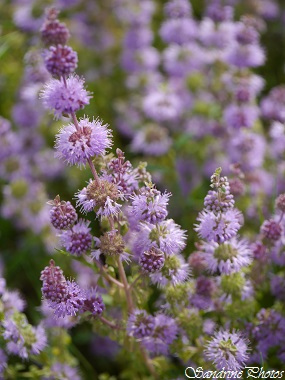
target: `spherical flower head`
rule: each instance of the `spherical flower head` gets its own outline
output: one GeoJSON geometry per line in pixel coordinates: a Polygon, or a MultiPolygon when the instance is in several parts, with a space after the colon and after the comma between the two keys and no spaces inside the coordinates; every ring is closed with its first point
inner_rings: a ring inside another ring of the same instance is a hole
{"type": "Polygon", "coordinates": [[[106,149],[110,148],[112,144],[111,139],[111,131],[98,119],[91,121],[87,118],[82,118],[78,124],[78,128],[72,123],[62,128],[56,138],[56,144],[55,146],[57,151],[56,156],[66,161],[68,164],[81,166],[86,164],[87,160],[96,155],[104,155],[106,149]]]}
{"type": "Polygon", "coordinates": [[[217,215],[211,211],[206,210],[201,212],[197,219],[201,224],[196,224],[194,229],[198,232],[199,237],[208,241],[214,241],[220,243],[222,243],[236,236],[237,232],[241,227],[243,223],[243,218],[241,212],[236,209],[230,209],[223,213],[219,212],[217,215]]]}
{"type": "Polygon", "coordinates": [[[51,224],[57,229],[62,230],[69,229],[73,226],[77,219],[77,214],[75,209],[69,201],[65,202],[66,201],[60,201],[60,198],[58,194],[55,199],[52,201],[47,202],[54,207],[50,210],[50,216],[51,224]]]}
{"type": "Polygon", "coordinates": [[[112,230],[104,233],[100,238],[100,252],[108,256],[115,256],[122,255],[124,254],[125,246],[122,235],[119,234],[117,230],[112,230]]]}
{"type": "Polygon", "coordinates": [[[242,337],[241,333],[237,331],[231,333],[225,329],[220,331],[216,332],[214,336],[207,346],[205,352],[205,354],[208,360],[212,361],[218,370],[234,371],[238,371],[244,368],[245,364],[249,357],[248,352],[248,341],[242,337]]]}
{"type": "Polygon", "coordinates": [[[66,284],[67,284],[66,293],[63,299],[59,302],[48,301],[48,305],[53,309],[56,317],[75,316],[78,312],[82,312],[86,298],[86,295],[75,281],[67,281],[66,284]]]}
{"type": "Polygon", "coordinates": [[[86,298],[84,301],[83,310],[83,311],[87,311],[91,313],[93,316],[97,316],[102,314],[105,308],[105,306],[103,300],[101,296],[97,291],[98,290],[91,288],[93,289],[90,289],[85,292],[86,298]]]}
{"type": "Polygon", "coordinates": [[[141,189],[139,194],[131,197],[132,203],[130,207],[130,214],[135,220],[140,221],[144,221],[148,222],[152,224],[156,224],[162,222],[166,217],[168,213],[167,209],[170,193],[161,194],[161,192],[152,186],[147,186],[141,189]]]}
{"type": "Polygon", "coordinates": [[[54,8],[50,8],[47,12],[46,19],[40,30],[42,41],[47,45],[59,45],[57,44],[65,45],[70,36],[69,31],[64,23],[60,23],[58,19],[57,20],[58,11],[54,8]]]}
{"type": "Polygon", "coordinates": [[[155,156],[160,156],[166,153],[169,149],[171,145],[171,140],[166,129],[156,124],[153,123],[148,125],[142,129],[138,130],[133,139],[131,145],[131,150],[135,152],[140,152],[148,155],[155,156]]]}
{"type": "Polygon", "coordinates": [[[283,232],[283,229],[280,223],[279,223],[273,219],[269,219],[271,220],[265,220],[262,225],[260,229],[261,232],[264,236],[267,239],[274,242],[274,241],[278,241],[281,237],[283,232]]]}
{"type": "Polygon", "coordinates": [[[40,280],[43,281],[42,292],[44,298],[50,301],[55,302],[59,302],[66,297],[67,289],[67,285],[66,280],[63,274],[63,272],[59,266],[55,266],[54,260],[50,260],[50,265],[44,268],[44,269],[41,273],[40,280]]]}
{"type": "Polygon", "coordinates": [[[79,257],[80,256],[87,251],[91,249],[93,239],[90,231],[92,230],[88,227],[91,222],[86,220],[80,219],[77,224],[76,224],[69,230],[63,231],[61,235],[61,242],[64,248],[71,254],[79,257]]]}
{"type": "Polygon", "coordinates": [[[227,180],[225,187],[224,185],[223,190],[214,191],[216,190],[210,190],[204,200],[204,203],[205,209],[215,212],[223,211],[234,208],[235,200],[234,202],[233,196],[230,192],[230,188],[229,183],[227,180]]]}
{"type": "Polygon", "coordinates": [[[208,243],[204,243],[201,248],[204,254],[203,256],[207,264],[209,270],[212,274],[219,272],[220,274],[224,274],[228,275],[232,273],[239,272],[242,267],[247,266],[252,262],[253,254],[246,240],[238,240],[235,238],[231,239],[221,244],[213,241],[208,243]]]}
{"type": "Polygon", "coordinates": [[[185,239],[186,241],[186,231],[182,230],[178,224],[174,223],[173,219],[167,219],[156,225],[149,223],[145,222],[140,224],[138,231],[134,239],[134,243],[133,250],[135,254],[139,257],[143,252],[149,249],[153,246],[161,250],[167,255],[174,255],[181,252],[185,248],[186,244],[185,239]]]}
{"type": "Polygon", "coordinates": [[[46,108],[54,111],[55,118],[59,118],[64,114],[70,114],[84,108],[88,104],[91,97],[90,93],[84,88],[84,79],[79,78],[77,75],[72,74],[67,78],[65,82],[62,78],[58,79],[52,79],[46,83],[44,89],[41,91],[40,96],[42,100],[45,107],[46,108]]]}
{"type": "Polygon", "coordinates": [[[146,115],[152,119],[158,122],[174,121],[178,119],[182,113],[182,103],[178,96],[174,93],[167,92],[161,91],[153,91],[146,95],[145,99],[143,101],[143,109],[146,115]]]}
{"type": "Polygon", "coordinates": [[[185,263],[184,258],[180,255],[172,255],[167,257],[166,255],[164,265],[160,271],[150,274],[150,276],[152,283],[156,284],[161,287],[165,287],[168,285],[176,285],[182,283],[187,280],[190,276],[191,272],[189,265],[185,263]]]}
{"type": "Polygon", "coordinates": [[[180,253],[184,249],[186,245],[186,236],[185,231],[181,229],[179,225],[175,224],[172,219],[167,219],[156,225],[145,222],[141,224],[136,237],[134,244],[134,253],[139,256],[145,251],[153,246],[163,251],[167,255],[171,255],[180,253]]]}
{"type": "Polygon", "coordinates": [[[81,206],[81,211],[85,213],[92,211],[94,211],[97,215],[102,217],[117,216],[121,209],[121,205],[116,202],[121,195],[116,184],[104,179],[99,179],[99,181],[89,180],[88,186],[79,191],[76,195],[77,200],[77,206],[81,206]]]}
{"type": "Polygon", "coordinates": [[[146,314],[148,313],[144,310],[140,310],[136,309],[130,316],[127,323],[127,332],[129,336],[133,336],[137,339],[141,339],[151,335],[153,332],[155,324],[155,320],[153,316],[146,314]]]}
{"type": "Polygon", "coordinates": [[[74,72],[77,67],[78,58],[76,53],[71,47],[64,45],[58,45],[49,47],[49,49],[45,51],[44,58],[45,65],[47,69],[52,75],[60,77],[61,76],[66,76],[74,72]]]}
{"type": "Polygon", "coordinates": [[[144,273],[153,273],[157,272],[161,270],[164,264],[165,260],[164,253],[156,247],[152,247],[148,250],[143,252],[141,256],[140,255],[139,263],[144,273]]]}
{"type": "Polygon", "coordinates": [[[159,314],[155,316],[154,321],[155,326],[153,331],[151,335],[146,337],[142,339],[142,343],[145,348],[152,353],[159,355],[167,355],[169,350],[168,351],[168,346],[174,341],[178,333],[178,328],[176,323],[174,319],[163,314],[159,314]]]}

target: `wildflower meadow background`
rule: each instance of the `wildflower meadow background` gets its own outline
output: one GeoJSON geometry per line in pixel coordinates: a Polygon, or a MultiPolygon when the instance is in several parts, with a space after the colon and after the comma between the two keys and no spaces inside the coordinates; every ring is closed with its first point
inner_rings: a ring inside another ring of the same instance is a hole
{"type": "Polygon", "coordinates": [[[0,0],[0,371],[0,379],[79,380],[186,379],[185,368],[203,369],[205,378],[248,379],[245,367],[257,367],[257,378],[285,378],[285,4],[283,0],[72,0],[0,0]]]}

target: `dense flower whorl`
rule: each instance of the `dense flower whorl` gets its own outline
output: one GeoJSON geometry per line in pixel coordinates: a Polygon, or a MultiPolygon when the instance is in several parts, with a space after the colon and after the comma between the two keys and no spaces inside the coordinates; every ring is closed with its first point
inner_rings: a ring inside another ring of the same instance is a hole
{"type": "Polygon", "coordinates": [[[275,241],[279,240],[281,237],[283,230],[282,226],[276,221],[272,219],[268,220],[265,220],[262,225],[260,230],[264,237],[268,239],[268,240],[275,241]]]}
{"type": "Polygon", "coordinates": [[[165,260],[164,253],[159,249],[155,247],[152,247],[148,250],[143,252],[139,260],[140,265],[143,271],[147,273],[153,273],[161,270],[164,264],[165,260]]]}
{"type": "Polygon", "coordinates": [[[168,213],[167,208],[168,203],[170,195],[169,193],[160,194],[162,193],[155,188],[148,186],[142,189],[141,189],[139,194],[131,197],[132,201],[130,208],[130,214],[138,221],[146,221],[153,224],[159,223],[165,219],[168,213]]]}
{"type": "Polygon", "coordinates": [[[53,206],[50,211],[50,217],[51,223],[55,228],[60,230],[67,229],[71,228],[74,224],[76,222],[77,218],[78,217],[75,209],[69,201],[65,202],[66,201],[60,201],[60,197],[58,196],[52,201],[50,201],[47,203],[53,206]]]}
{"type": "Polygon", "coordinates": [[[59,133],[56,137],[56,142],[55,147],[57,151],[56,156],[64,160],[71,165],[85,165],[88,159],[89,159],[96,155],[101,155],[105,154],[105,150],[111,147],[112,144],[111,139],[111,131],[98,119],[91,121],[87,117],[79,120],[78,127],[71,123],[61,129],[59,133]]]}
{"type": "Polygon", "coordinates": [[[49,306],[54,310],[54,313],[57,317],[74,316],[79,312],[82,312],[83,310],[84,303],[86,299],[86,295],[79,286],[76,282],[67,280],[66,285],[67,285],[65,297],[61,301],[59,300],[55,302],[50,301],[48,302],[49,306]]]}
{"type": "Polygon", "coordinates": [[[77,224],[74,225],[71,229],[63,231],[61,235],[61,242],[64,248],[71,254],[76,256],[80,256],[91,248],[93,239],[91,233],[90,234],[91,229],[89,227],[90,221],[85,221],[87,220],[80,219],[77,224]]]}
{"type": "Polygon", "coordinates": [[[198,233],[199,237],[208,241],[213,241],[221,243],[234,237],[243,224],[243,217],[240,211],[236,209],[230,209],[223,213],[218,213],[217,215],[211,211],[202,211],[199,215],[197,219],[200,223],[195,225],[195,229],[198,233]]]}
{"type": "Polygon", "coordinates": [[[103,300],[101,296],[96,290],[97,289],[89,289],[86,293],[86,299],[84,300],[83,311],[87,311],[91,313],[92,315],[97,316],[102,314],[105,308],[105,306],[103,300]]]}
{"type": "Polygon", "coordinates": [[[45,21],[40,30],[42,41],[47,45],[59,45],[57,44],[65,45],[70,36],[69,31],[65,24],[60,22],[57,18],[58,12],[55,8],[50,8],[47,12],[47,16],[45,21]]]}
{"type": "Polygon", "coordinates": [[[58,79],[52,79],[46,83],[44,89],[41,91],[40,96],[43,102],[43,105],[48,109],[53,110],[56,118],[58,118],[64,114],[70,114],[84,108],[84,106],[88,104],[91,97],[90,93],[84,88],[84,79],[79,78],[77,75],[72,74],[67,78],[65,82],[62,78],[58,79]]]}
{"type": "Polygon", "coordinates": [[[235,237],[221,244],[213,241],[208,243],[202,244],[201,249],[203,253],[203,258],[207,265],[208,269],[211,273],[215,273],[218,271],[223,274],[228,275],[232,273],[238,272],[242,267],[247,266],[252,262],[253,254],[250,248],[248,243],[244,240],[237,240],[235,237]]]}
{"type": "Polygon", "coordinates": [[[44,59],[45,65],[47,69],[52,75],[60,77],[61,76],[66,76],[74,72],[77,67],[78,58],[76,53],[71,47],[64,45],[60,45],[52,46],[45,52],[44,59]]]}
{"type": "Polygon", "coordinates": [[[61,302],[61,300],[65,298],[67,291],[67,285],[66,280],[63,274],[63,272],[59,266],[55,266],[54,260],[50,260],[50,265],[44,269],[41,273],[40,280],[43,281],[42,292],[44,298],[50,301],[55,302],[61,302]]]}
{"type": "Polygon", "coordinates": [[[168,347],[175,339],[178,333],[178,328],[176,323],[174,319],[163,314],[157,314],[154,319],[154,328],[152,334],[142,339],[142,343],[145,348],[152,353],[157,354],[167,355],[169,350],[168,347]]]}
{"type": "Polygon", "coordinates": [[[81,206],[82,212],[86,213],[91,211],[95,211],[98,216],[116,216],[120,211],[121,205],[116,202],[121,195],[117,188],[116,184],[100,178],[98,182],[90,179],[88,185],[81,190],[76,194],[77,202],[77,206],[81,206]]]}
{"type": "Polygon", "coordinates": [[[208,360],[212,361],[218,370],[223,370],[238,371],[244,368],[245,364],[249,357],[248,352],[248,343],[246,339],[242,337],[239,332],[233,332],[231,333],[225,330],[223,330],[216,332],[213,338],[208,344],[205,351],[205,354],[208,360]]]}
{"type": "Polygon", "coordinates": [[[152,334],[155,325],[153,316],[147,314],[145,310],[135,310],[130,316],[127,323],[127,332],[129,336],[133,336],[137,339],[141,339],[152,334]]]}

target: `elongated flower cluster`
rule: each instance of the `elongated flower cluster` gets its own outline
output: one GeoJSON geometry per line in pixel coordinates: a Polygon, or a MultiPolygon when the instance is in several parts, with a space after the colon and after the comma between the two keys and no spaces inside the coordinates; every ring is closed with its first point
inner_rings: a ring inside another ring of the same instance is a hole
{"type": "Polygon", "coordinates": [[[55,316],[59,317],[72,316],[88,311],[94,316],[99,315],[102,313],[105,307],[101,296],[93,289],[83,291],[75,281],[66,280],[60,267],[56,266],[53,260],[50,260],[50,265],[42,271],[40,279],[43,281],[42,292],[44,299],[47,300],[49,307],[53,309],[55,316]]]}

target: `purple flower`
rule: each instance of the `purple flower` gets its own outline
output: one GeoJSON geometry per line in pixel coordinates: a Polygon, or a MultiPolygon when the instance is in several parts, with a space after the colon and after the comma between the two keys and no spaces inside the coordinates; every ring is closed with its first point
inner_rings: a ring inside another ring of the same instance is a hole
{"type": "Polygon", "coordinates": [[[78,58],[76,53],[71,47],[64,45],[60,45],[52,46],[47,50],[45,51],[44,58],[45,65],[47,69],[52,75],[60,77],[61,76],[66,76],[74,72],[77,67],[78,58]]]}
{"type": "Polygon", "coordinates": [[[57,18],[58,12],[55,8],[51,8],[47,10],[46,19],[40,30],[41,35],[43,42],[47,45],[56,45],[58,44],[65,45],[70,35],[68,30],[65,24],[59,22],[57,18]]]}
{"type": "Polygon", "coordinates": [[[82,311],[86,311],[90,312],[93,316],[97,316],[102,314],[105,308],[105,306],[103,300],[101,296],[97,291],[96,289],[92,288],[88,289],[85,293],[86,298],[84,301],[83,307],[82,311]]]}
{"type": "Polygon", "coordinates": [[[134,252],[140,257],[141,253],[148,249],[152,246],[154,246],[162,251],[167,255],[174,255],[181,252],[184,248],[186,244],[186,235],[184,230],[181,230],[180,226],[174,223],[173,219],[168,219],[158,224],[154,225],[149,223],[141,223],[139,231],[136,233],[134,245],[134,252]]]}
{"type": "Polygon", "coordinates": [[[227,147],[227,151],[232,162],[239,162],[242,170],[247,171],[252,171],[252,169],[261,167],[264,160],[265,153],[266,147],[266,142],[263,136],[259,134],[250,132],[248,131],[242,130],[232,138],[227,147]]]}
{"type": "Polygon", "coordinates": [[[7,290],[4,290],[1,296],[1,300],[3,304],[2,306],[4,312],[7,317],[17,311],[21,312],[25,309],[26,303],[22,298],[17,290],[12,291],[5,289],[7,290]]]}
{"type": "Polygon", "coordinates": [[[146,187],[141,189],[139,195],[133,195],[131,198],[132,203],[130,207],[130,215],[137,221],[144,221],[148,222],[152,224],[156,224],[162,222],[166,217],[168,213],[167,210],[167,206],[169,201],[170,193],[161,194],[161,192],[153,187],[146,187]]]}
{"type": "Polygon", "coordinates": [[[116,150],[117,155],[117,159],[116,157],[110,160],[102,174],[102,179],[106,180],[111,183],[114,183],[121,194],[123,194],[124,198],[129,198],[131,194],[138,189],[138,175],[137,170],[134,169],[129,161],[125,161],[124,153],[119,149],[116,150]]]}
{"type": "Polygon", "coordinates": [[[253,127],[254,124],[258,117],[259,111],[258,107],[250,105],[243,105],[239,106],[234,104],[230,104],[224,111],[224,121],[226,125],[226,127],[234,128],[235,129],[239,129],[243,127],[248,128],[253,127]]]}
{"type": "Polygon", "coordinates": [[[91,248],[92,244],[92,236],[90,232],[92,230],[88,227],[91,222],[81,219],[69,230],[63,231],[60,236],[61,238],[61,242],[64,248],[70,253],[76,256],[80,256],[91,248]]]}
{"type": "Polygon", "coordinates": [[[164,265],[160,271],[150,274],[150,276],[152,283],[156,284],[161,287],[164,287],[168,285],[176,285],[184,282],[189,278],[191,274],[191,270],[189,266],[181,255],[173,255],[165,257],[164,265]]]}
{"type": "Polygon", "coordinates": [[[86,213],[94,210],[99,217],[107,216],[116,216],[121,210],[121,205],[116,202],[121,195],[116,185],[115,184],[104,179],[99,179],[99,183],[90,179],[87,187],[85,187],[76,194],[77,202],[77,206],[81,206],[81,210],[86,213]]]}
{"type": "Polygon", "coordinates": [[[156,48],[151,46],[147,46],[149,47],[144,47],[138,50],[128,50],[130,49],[124,51],[121,58],[122,66],[126,71],[133,73],[147,72],[151,72],[155,70],[159,64],[160,60],[160,56],[156,48]]]}
{"type": "Polygon", "coordinates": [[[53,201],[49,201],[48,203],[53,206],[50,211],[50,216],[51,224],[57,229],[61,230],[68,229],[72,227],[76,221],[78,216],[75,209],[68,200],[67,202],[64,201],[60,201],[60,197],[58,195],[53,201]]]}
{"type": "Polygon", "coordinates": [[[283,85],[279,85],[281,86],[274,87],[270,92],[268,96],[262,99],[261,104],[261,110],[263,117],[283,123],[285,122],[285,112],[284,108],[285,102],[285,86],[283,85]]]}
{"type": "Polygon", "coordinates": [[[56,138],[56,144],[55,146],[57,151],[56,155],[67,162],[68,164],[81,166],[86,164],[87,160],[96,155],[104,155],[106,149],[111,147],[111,131],[98,119],[94,120],[90,123],[89,118],[84,118],[79,121],[78,128],[72,123],[62,128],[56,138]]]}
{"type": "Polygon", "coordinates": [[[172,43],[183,44],[188,43],[196,37],[197,33],[197,26],[195,21],[189,18],[179,18],[177,19],[171,19],[164,21],[160,29],[160,35],[164,42],[168,43],[172,43]]]}
{"type": "Polygon", "coordinates": [[[153,316],[147,314],[145,310],[140,310],[136,309],[130,316],[127,323],[127,332],[129,336],[133,336],[137,339],[141,339],[151,335],[153,332],[155,325],[155,320],[153,316]]]}
{"type": "Polygon", "coordinates": [[[40,325],[36,327],[31,326],[27,321],[25,314],[15,313],[9,319],[5,319],[2,324],[4,328],[3,337],[7,341],[7,348],[8,352],[19,356],[24,359],[27,359],[30,354],[34,355],[38,355],[44,348],[47,344],[47,339],[44,328],[40,325]]]}
{"type": "Polygon", "coordinates": [[[212,339],[207,345],[205,352],[207,359],[213,362],[217,369],[220,370],[238,371],[244,368],[245,364],[249,357],[248,352],[248,341],[242,337],[241,333],[237,331],[231,333],[226,330],[221,330],[216,333],[212,339]]]}
{"type": "Polygon", "coordinates": [[[274,242],[280,239],[282,235],[283,231],[282,225],[273,219],[269,219],[271,220],[265,220],[262,225],[260,229],[261,232],[264,237],[269,240],[274,242]]]}
{"type": "Polygon", "coordinates": [[[153,331],[151,335],[143,338],[142,343],[147,350],[154,354],[159,355],[167,355],[169,350],[168,347],[175,339],[178,333],[178,328],[176,323],[174,319],[162,314],[157,314],[154,319],[154,327],[153,331]]]}
{"type": "Polygon", "coordinates": [[[49,307],[53,309],[56,317],[74,316],[78,313],[81,312],[86,298],[85,291],[84,293],[76,282],[66,280],[66,292],[64,296],[60,302],[60,300],[56,301],[52,301],[48,299],[48,303],[49,307]]]}
{"type": "Polygon", "coordinates": [[[60,80],[52,79],[48,82],[46,84],[40,95],[44,105],[48,109],[53,110],[56,118],[58,118],[65,113],[70,114],[84,108],[84,106],[88,104],[91,97],[89,92],[84,88],[84,79],[79,78],[77,75],[71,75],[64,81],[61,77],[60,80]]]}
{"type": "Polygon", "coordinates": [[[274,296],[278,299],[284,302],[285,302],[285,280],[284,276],[274,275],[272,275],[270,283],[271,291],[274,296]]]}
{"type": "Polygon", "coordinates": [[[133,139],[131,145],[131,150],[134,152],[141,152],[147,155],[158,156],[165,154],[169,149],[171,145],[171,140],[166,129],[158,125],[154,124],[150,124],[142,129],[138,130],[133,139]]]}
{"type": "Polygon", "coordinates": [[[44,299],[41,306],[40,305],[40,310],[44,317],[43,321],[43,325],[47,328],[60,327],[65,329],[69,329],[73,327],[78,322],[76,317],[67,315],[65,317],[57,318],[55,317],[53,309],[50,308],[48,301],[44,299]]]}
{"type": "Polygon", "coordinates": [[[156,90],[147,94],[143,101],[143,109],[146,115],[147,116],[158,122],[173,121],[178,119],[182,112],[182,104],[180,98],[173,92],[164,92],[160,90],[156,90]]]}
{"type": "Polygon", "coordinates": [[[164,11],[167,17],[172,18],[182,18],[191,16],[192,12],[191,4],[186,0],[171,0],[166,3],[166,4],[164,8],[164,11]]]}
{"type": "Polygon", "coordinates": [[[257,67],[263,65],[265,61],[265,54],[262,48],[258,44],[246,45],[242,45],[238,43],[233,42],[227,52],[225,56],[225,60],[227,63],[240,68],[257,67]]]}
{"type": "Polygon", "coordinates": [[[228,275],[232,273],[238,272],[242,267],[247,266],[252,262],[252,258],[253,254],[248,244],[245,240],[237,240],[235,237],[219,245],[216,241],[212,241],[208,243],[203,243],[201,249],[203,253],[203,257],[207,264],[209,271],[214,274],[218,271],[223,274],[228,275]]]}
{"type": "Polygon", "coordinates": [[[161,270],[164,264],[165,260],[164,253],[160,250],[158,248],[152,247],[148,250],[143,252],[140,257],[139,262],[140,265],[144,273],[153,273],[157,272],[161,270]]]}
{"type": "Polygon", "coordinates": [[[214,241],[220,243],[222,243],[236,236],[237,233],[243,223],[243,218],[241,212],[236,209],[230,209],[223,213],[218,213],[217,215],[211,211],[203,210],[205,211],[200,212],[197,219],[201,224],[196,224],[194,229],[198,232],[199,237],[208,241],[214,241]]]}

